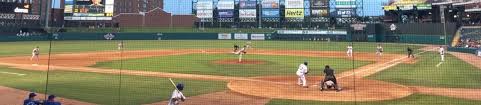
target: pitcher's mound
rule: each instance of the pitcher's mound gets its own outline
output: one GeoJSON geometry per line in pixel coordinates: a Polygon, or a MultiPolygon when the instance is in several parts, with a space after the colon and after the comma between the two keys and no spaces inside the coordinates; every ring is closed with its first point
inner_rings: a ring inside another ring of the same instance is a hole
{"type": "Polygon", "coordinates": [[[265,64],[266,62],[267,61],[257,60],[245,59],[240,62],[239,63],[238,59],[221,59],[223,60],[219,60],[212,62],[215,64],[265,64]]]}

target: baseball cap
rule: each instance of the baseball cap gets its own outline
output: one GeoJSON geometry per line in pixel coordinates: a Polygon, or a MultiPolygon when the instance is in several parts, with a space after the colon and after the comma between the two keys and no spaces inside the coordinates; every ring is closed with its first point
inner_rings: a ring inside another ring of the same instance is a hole
{"type": "Polygon", "coordinates": [[[37,93],[32,93],[34,92],[30,93],[29,94],[30,99],[32,97],[38,96],[35,94],[37,93]]]}
{"type": "Polygon", "coordinates": [[[55,98],[57,96],[53,95],[49,95],[48,98],[50,100],[55,98]]]}

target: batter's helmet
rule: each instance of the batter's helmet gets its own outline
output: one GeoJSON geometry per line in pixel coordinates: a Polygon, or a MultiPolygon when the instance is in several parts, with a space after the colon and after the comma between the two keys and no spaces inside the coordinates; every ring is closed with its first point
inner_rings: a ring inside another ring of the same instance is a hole
{"type": "Polygon", "coordinates": [[[305,60],[304,65],[308,65],[308,62],[306,61],[305,60]]]}
{"type": "Polygon", "coordinates": [[[176,88],[181,91],[184,89],[184,84],[180,83],[176,85],[176,88]]]}

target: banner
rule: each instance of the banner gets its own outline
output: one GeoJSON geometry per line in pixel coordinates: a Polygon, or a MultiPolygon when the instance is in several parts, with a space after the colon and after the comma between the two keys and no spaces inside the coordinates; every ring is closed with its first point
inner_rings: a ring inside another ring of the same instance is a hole
{"type": "Polygon", "coordinates": [[[311,0],[311,4],[310,2],[311,6],[311,8],[328,8],[329,6],[329,0],[311,0]]]}
{"type": "Polygon", "coordinates": [[[262,8],[279,8],[279,0],[263,0],[261,4],[262,4],[262,8]]]}
{"type": "Polygon", "coordinates": [[[244,9],[255,9],[257,6],[257,2],[255,1],[239,1],[239,8],[244,9]]]}
{"type": "Polygon", "coordinates": [[[256,18],[256,9],[240,9],[239,12],[239,17],[242,18],[256,18]]]}
{"type": "Polygon", "coordinates": [[[286,9],[285,12],[285,17],[292,18],[300,18],[304,17],[304,9],[286,9]]]}
{"type": "Polygon", "coordinates": [[[231,39],[231,34],[229,33],[219,33],[218,35],[218,39],[231,39]]]}
{"type": "Polygon", "coordinates": [[[217,8],[218,9],[220,10],[225,9],[234,9],[234,0],[220,0],[222,1],[218,1],[217,8]]]}
{"type": "Polygon", "coordinates": [[[248,38],[248,34],[244,33],[235,33],[234,35],[234,39],[242,39],[247,40],[248,38]]]}
{"type": "Polygon", "coordinates": [[[416,6],[417,10],[427,10],[432,9],[432,5],[430,4],[417,4],[416,6]]]}
{"type": "Polygon", "coordinates": [[[211,0],[201,0],[203,1],[198,1],[196,4],[196,8],[197,10],[208,9],[213,9],[213,1],[211,0]]]}
{"type": "Polygon", "coordinates": [[[356,8],[357,4],[356,6],[356,0],[336,0],[335,3],[335,8],[356,8]]]}
{"type": "Polygon", "coordinates": [[[331,12],[330,16],[337,17],[350,17],[355,16],[355,12],[356,13],[354,9],[338,9],[334,12],[331,12]]]}
{"type": "Polygon", "coordinates": [[[265,35],[263,34],[251,34],[251,40],[265,40],[265,35]]]}
{"type": "Polygon", "coordinates": [[[265,18],[276,18],[280,17],[280,13],[279,9],[263,9],[262,13],[262,17],[265,18]]]}
{"type": "Polygon", "coordinates": [[[233,18],[234,16],[234,10],[233,9],[231,10],[218,10],[218,14],[219,18],[233,18]]]}
{"type": "Polygon", "coordinates": [[[328,13],[329,15],[328,9],[312,9],[311,12],[311,16],[316,17],[328,17],[329,16],[328,13]]]}
{"type": "Polygon", "coordinates": [[[213,10],[197,10],[197,15],[196,13],[197,18],[212,18],[213,16],[213,10]]]}
{"type": "Polygon", "coordinates": [[[304,8],[304,0],[285,0],[285,8],[304,8]]]}

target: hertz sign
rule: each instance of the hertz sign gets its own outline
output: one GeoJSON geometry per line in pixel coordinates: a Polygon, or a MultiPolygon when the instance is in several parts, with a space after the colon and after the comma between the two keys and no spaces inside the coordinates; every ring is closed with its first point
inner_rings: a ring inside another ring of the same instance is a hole
{"type": "Polygon", "coordinates": [[[292,18],[303,18],[304,16],[304,9],[286,9],[285,12],[285,17],[292,18]]]}

